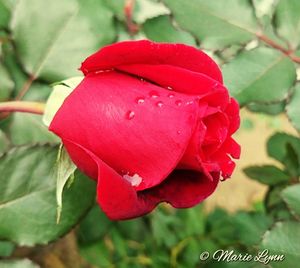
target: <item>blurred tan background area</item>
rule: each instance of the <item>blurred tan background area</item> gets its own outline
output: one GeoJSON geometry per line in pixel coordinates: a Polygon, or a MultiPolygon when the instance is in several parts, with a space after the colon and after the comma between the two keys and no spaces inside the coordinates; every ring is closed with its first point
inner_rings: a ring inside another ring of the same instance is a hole
{"type": "Polygon", "coordinates": [[[296,134],[296,132],[284,114],[275,117],[266,115],[252,113],[243,108],[241,111],[241,126],[235,137],[238,143],[243,145],[240,160],[236,161],[237,166],[231,178],[225,181],[220,182],[215,193],[206,200],[205,205],[206,209],[210,211],[215,207],[221,207],[231,212],[241,209],[251,209],[254,203],[262,200],[266,191],[267,187],[246,177],[243,171],[244,168],[251,165],[257,165],[272,164],[279,165],[276,161],[267,156],[266,149],[266,142],[270,136],[276,132],[286,132],[292,134],[296,134]]]}

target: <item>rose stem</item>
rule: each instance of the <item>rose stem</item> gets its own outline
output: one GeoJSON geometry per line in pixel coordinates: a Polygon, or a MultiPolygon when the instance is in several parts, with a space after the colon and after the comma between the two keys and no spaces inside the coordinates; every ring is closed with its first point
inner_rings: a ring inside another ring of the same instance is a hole
{"type": "Polygon", "coordinates": [[[293,54],[294,52],[295,51],[291,50],[285,48],[279,44],[278,44],[271,39],[264,35],[259,33],[257,33],[256,36],[262,41],[273,48],[278,50],[280,51],[289,57],[290,57],[290,59],[297,63],[300,63],[300,57],[297,56],[293,54]]]}
{"type": "Polygon", "coordinates": [[[38,102],[24,101],[11,101],[7,102],[0,102],[0,112],[20,112],[38,114],[43,114],[45,109],[45,103],[38,102]]]}

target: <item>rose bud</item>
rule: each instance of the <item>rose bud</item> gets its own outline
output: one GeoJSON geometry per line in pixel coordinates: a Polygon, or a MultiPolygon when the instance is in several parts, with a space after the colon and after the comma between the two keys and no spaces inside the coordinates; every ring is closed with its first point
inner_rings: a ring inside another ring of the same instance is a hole
{"type": "Polygon", "coordinates": [[[239,127],[239,107],[222,83],[222,74],[216,63],[205,53],[195,48],[181,44],[154,43],[144,40],[122,42],[104,47],[83,62],[81,68],[85,78],[66,99],[55,115],[50,125],[49,129],[60,137],[73,162],[87,175],[97,181],[97,199],[100,206],[109,218],[115,220],[135,218],[150,212],[161,202],[167,202],[176,208],[188,208],[196,205],[213,193],[220,179],[225,179],[231,176],[235,165],[231,158],[240,158],[240,146],[230,137],[239,127]]]}

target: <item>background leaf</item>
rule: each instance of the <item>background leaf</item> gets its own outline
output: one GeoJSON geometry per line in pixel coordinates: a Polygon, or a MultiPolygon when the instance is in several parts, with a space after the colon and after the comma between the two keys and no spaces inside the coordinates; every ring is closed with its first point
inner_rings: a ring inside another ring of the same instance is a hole
{"type": "Polygon", "coordinates": [[[182,28],[191,32],[201,43],[201,47],[215,49],[223,48],[229,45],[249,42],[252,39],[257,29],[257,25],[253,11],[249,1],[245,0],[211,1],[203,0],[191,0],[183,2],[179,0],[162,0],[170,9],[175,19],[182,28]]]}
{"type": "Polygon", "coordinates": [[[248,177],[264,184],[271,185],[275,185],[281,183],[286,183],[291,178],[285,172],[278,168],[274,166],[270,165],[265,165],[263,166],[251,166],[244,169],[244,171],[248,177]]]}
{"type": "Polygon", "coordinates": [[[0,0],[0,29],[6,28],[8,25],[9,20],[10,16],[10,11],[7,5],[7,1],[0,0]]]}
{"type": "Polygon", "coordinates": [[[251,112],[268,114],[269,115],[277,115],[284,112],[286,103],[285,101],[282,101],[278,102],[269,104],[259,103],[249,103],[247,106],[247,107],[251,112]]]}
{"type": "Polygon", "coordinates": [[[149,20],[143,25],[143,30],[148,38],[154,41],[159,42],[182,43],[190,45],[195,45],[196,43],[193,37],[187,32],[181,30],[177,28],[173,25],[170,17],[168,16],[160,16],[149,20]]]}
{"type": "Polygon", "coordinates": [[[291,144],[293,146],[294,150],[300,154],[300,139],[294,136],[290,135],[286,133],[276,133],[272,136],[271,136],[267,143],[267,149],[268,155],[279,161],[283,163],[285,162],[287,154],[287,144],[291,144]]]}
{"type": "Polygon", "coordinates": [[[283,198],[283,199],[287,204],[287,205],[295,216],[299,219],[300,219],[300,184],[295,185],[291,186],[290,186],[283,190],[281,194],[283,198]]]}
{"type": "Polygon", "coordinates": [[[15,245],[12,243],[8,241],[0,241],[0,258],[2,257],[6,257],[10,256],[15,248],[15,245]]]}
{"type": "Polygon", "coordinates": [[[14,86],[14,84],[9,74],[4,66],[1,62],[1,59],[0,62],[0,78],[1,76],[0,83],[0,101],[4,101],[8,99],[10,96],[13,90],[14,86]]]}
{"type": "Polygon", "coordinates": [[[298,84],[295,88],[295,89],[291,98],[289,102],[286,107],[286,111],[289,118],[294,127],[299,131],[300,131],[300,104],[299,106],[300,100],[300,84],[298,84]]]}
{"type": "Polygon", "coordinates": [[[0,194],[0,238],[8,239],[22,245],[26,245],[43,244],[58,238],[73,227],[94,202],[95,192],[95,185],[93,181],[78,173],[75,174],[75,180],[71,187],[65,191],[63,198],[63,209],[60,223],[56,225],[56,202],[55,198],[56,186],[56,181],[53,169],[57,153],[57,147],[46,145],[39,145],[37,146],[16,148],[3,155],[0,159],[0,179],[1,183],[0,194]]]}
{"type": "Polygon", "coordinates": [[[294,66],[290,59],[289,59],[281,53],[269,48],[260,47],[252,50],[243,52],[229,63],[223,66],[224,82],[233,96],[239,101],[240,105],[245,105],[251,102],[263,102],[268,103],[285,99],[296,78],[296,74],[294,66]]]}
{"type": "Polygon", "coordinates": [[[299,14],[300,6],[300,2],[297,0],[280,0],[277,6],[275,14],[275,21],[278,34],[286,40],[290,44],[290,49],[295,50],[298,48],[300,41],[300,12],[299,14]]]}
{"type": "Polygon", "coordinates": [[[17,113],[12,116],[12,121],[9,128],[10,138],[14,145],[19,145],[30,144],[38,142],[54,142],[58,143],[59,141],[58,137],[51,133],[43,123],[40,115],[29,114],[23,113],[17,113]]]}
{"type": "Polygon", "coordinates": [[[288,268],[293,267],[297,267],[299,262],[300,252],[300,246],[299,242],[300,238],[300,225],[295,222],[279,222],[269,231],[266,232],[263,238],[261,245],[261,249],[269,249],[271,254],[285,254],[285,259],[281,262],[271,262],[272,267],[288,268]]]}
{"type": "Polygon", "coordinates": [[[112,24],[112,13],[105,6],[101,0],[76,0],[64,1],[54,0],[50,2],[45,2],[37,0],[20,0],[13,14],[12,27],[13,36],[15,40],[16,48],[22,63],[26,70],[31,76],[40,78],[49,82],[60,80],[78,74],[77,69],[80,63],[89,55],[105,44],[112,42],[114,36],[114,32],[112,24]],[[47,16],[43,13],[47,10],[47,16]],[[33,22],[36,26],[33,28],[33,22]]]}

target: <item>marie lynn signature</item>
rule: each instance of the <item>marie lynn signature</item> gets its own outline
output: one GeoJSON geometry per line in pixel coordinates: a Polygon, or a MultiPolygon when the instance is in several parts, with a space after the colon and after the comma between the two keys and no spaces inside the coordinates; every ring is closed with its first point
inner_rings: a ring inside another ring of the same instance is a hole
{"type": "Polygon", "coordinates": [[[259,252],[255,255],[254,255],[247,253],[237,253],[233,250],[225,250],[219,249],[214,252],[210,254],[209,252],[205,251],[201,253],[199,257],[201,261],[204,261],[209,259],[210,258],[218,262],[251,262],[249,261],[259,262],[266,265],[270,263],[271,262],[280,262],[284,260],[285,259],[285,255],[281,254],[270,254],[268,249],[265,249],[259,252]]]}

